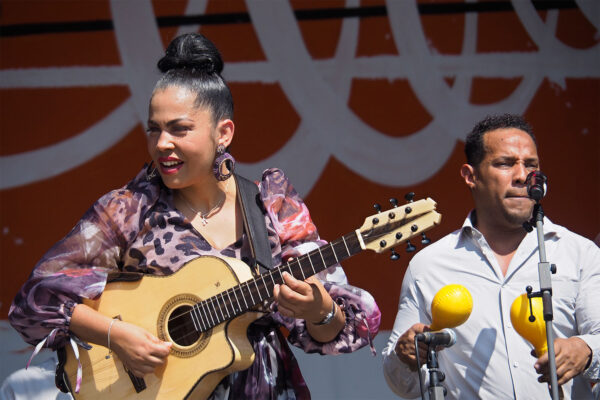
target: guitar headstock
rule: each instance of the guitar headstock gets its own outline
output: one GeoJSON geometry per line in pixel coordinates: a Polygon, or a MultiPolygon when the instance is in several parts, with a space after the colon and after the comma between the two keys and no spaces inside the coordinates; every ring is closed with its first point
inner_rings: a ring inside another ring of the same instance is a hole
{"type": "Polygon", "coordinates": [[[406,197],[410,202],[399,207],[395,199],[389,200],[394,207],[386,211],[381,211],[379,206],[375,205],[378,213],[366,218],[362,226],[356,231],[363,249],[369,249],[381,254],[385,250],[392,249],[392,260],[400,257],[392,248],[399,244],[408,241],[407,252],[415,251],[415,247],[408,240],[421,234],[423,244],[429,243],[429,239],[425,236],[424,232],[441,223],[441,215],[436,210],[436,203],[432,198],[423,199],[413,202],[412,193],[406,197]]]}

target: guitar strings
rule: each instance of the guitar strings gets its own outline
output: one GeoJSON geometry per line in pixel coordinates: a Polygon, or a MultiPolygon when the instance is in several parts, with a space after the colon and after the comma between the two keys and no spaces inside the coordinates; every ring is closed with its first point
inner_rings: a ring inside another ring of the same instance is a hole
{"type": "MultiPolygon", "coordinates": [[[[170,317],[168,321],[169,325],[176,323],[173,329],[169,329],[169,333],[173,339],[178,334],[183,333],[176,339],[181,340],[193,335],[196,336],[229,319],[245,312],[260,303],[255,301],[253,294],[263,301],[271,298],[275,284],[284,283],[282,274],[286,269],[294,277],[293,269],[295,263],[303,279],[317,273],[311,256],[319,255],[318,261],[323,261],[322,265],[317,265],[319,272],[330,266],[351,255],[346,238],[344,235],[340,240],[331,242],[299,257],[293,258],[276,268],[251,280],[247,281],[191,306],[190,309],[170,317]],[[339,258],[334,246],[340,245],[342,241],[347,255],[339,258]],[[247,296],[244,292],[244,283],[252,300],[248,306],[247,296]],[[204,325],[197,328],[192,312],[196,315],[196,319],[204,325]],[[266,292],[267,297],[263,299],[261,292],[261,288],[266,292]],[[244,302],[240,302],[238,295],[241,295],[244,302]],[[303,265],[308,260],[310,267],[303,265]],[[238,306],[233,302],[232,297],[236,300],[238,306]],[[215,312],[210,311],[211,305],[215,312]],[[222,301],[217,298],[221,295],[222,301]],[[223,319],[219,316],[219,311],[223,319]]],[[[353,239],[350,243],[353,249],[358,241],[353,239]]],[[[355,232],[345,236],[352,236],[356,239],[355,232]]],[[[300,278],[299,274],[295,277],[300,278]]]]}

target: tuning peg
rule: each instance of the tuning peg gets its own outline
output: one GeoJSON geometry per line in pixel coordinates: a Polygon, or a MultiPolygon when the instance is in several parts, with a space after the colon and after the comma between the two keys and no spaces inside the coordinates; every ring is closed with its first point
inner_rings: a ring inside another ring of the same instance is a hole
{"type": "Polygon", "coordinates": [[[378,213],[381,212],[381,206],[377,203],[376,202],[373,206],[373,207],[378,213]]]}
{"type": "Polygon", "coordinates": [[[424,245],[426,245],[430,243],[431,241],[426,235],[424,232],[420,235],[422,235],[421,243],[424,245]]]}
{"type": "Polygon", "coordinates": [[[404,196],[405,200],[409,203],[413,202],[413,197],[414,199],[415,193],[413,192],[409,192],[404,196]]]}
{"type": "Polygon", "coordinates": [[[390,198],[389,201],[392,205],[393,207],[397,207],[398,201],[396,198],[390,198]]]}
{"type": "Polygon", "coordinates": [[[411,241],[407,241],[407,243],[406,252],[409,253],[414,252],[416,249],[416,247],[409,242],[411,241]]]}
{"type": "Polygon", "coordinates": [[[398,260],[400,257],[400,256],[392,247],[391,252],[391,254],[390,259],[394,261],[398,260]]]}

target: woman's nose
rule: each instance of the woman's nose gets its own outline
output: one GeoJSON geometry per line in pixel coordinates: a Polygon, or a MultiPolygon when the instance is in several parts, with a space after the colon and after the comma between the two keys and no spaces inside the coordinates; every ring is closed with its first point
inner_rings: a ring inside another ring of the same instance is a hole
{"type": "Polygon", "coordinates": [[[158,138],[156,147],[160,150],[165,150],[172,149],[173,145],[172,138],[170,134],[164,130],[163,129],[160,133],[158,138]]]}

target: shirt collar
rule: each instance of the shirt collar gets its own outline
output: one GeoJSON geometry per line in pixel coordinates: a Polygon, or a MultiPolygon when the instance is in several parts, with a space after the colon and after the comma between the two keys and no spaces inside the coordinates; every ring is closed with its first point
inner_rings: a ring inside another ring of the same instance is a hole
{"type": "MultiPolygon", "coordinates": [[[[482,236],[481,232],[475,227],[477,216],[476,211],[474,208],[468,215],[463,224],[461,228],[461,237],[465,237],[464,236],[477,238],[482,236]]],[[[553,223],[548,217],[544,216],[543,225],[544,235],[545,237],[554,236],[560,238],[562,227],[553,223]]],[[[535,226],[533,230],[530,234],[535,234],[535,226]]]]}

